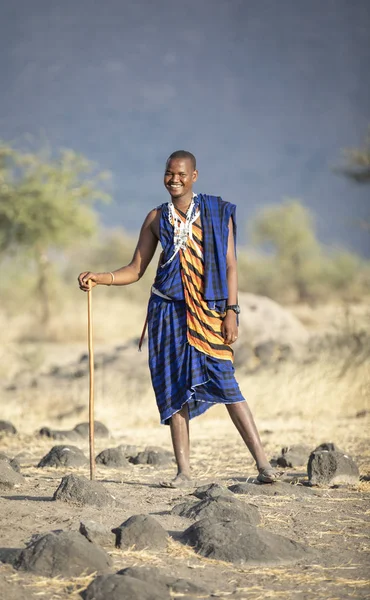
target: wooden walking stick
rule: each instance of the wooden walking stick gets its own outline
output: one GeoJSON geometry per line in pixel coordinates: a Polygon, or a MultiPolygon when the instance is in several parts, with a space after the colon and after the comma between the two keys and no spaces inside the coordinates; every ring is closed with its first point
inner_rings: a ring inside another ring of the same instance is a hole
{"type": "Polygon", "coordinates": [[[92,297],[91,280],[88,281],[89,289],[87,294],[88,300],[88,343],[89,365],[89,442],[90,464],[90,481],[95,478],[94,434],[94,363],[93,340],[92,308],[92,297]]]}

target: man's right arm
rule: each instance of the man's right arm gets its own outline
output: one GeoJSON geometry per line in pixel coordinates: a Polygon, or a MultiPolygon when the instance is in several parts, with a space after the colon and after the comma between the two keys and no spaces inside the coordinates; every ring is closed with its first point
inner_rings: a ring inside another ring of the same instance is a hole
{"type": "Polygon", "coordinates": [[[154,255],[158,243],[159,227],[159,211],[155,208],[147,216],[142,226],[138,242],[132,259],[130,263],[112,272],[100,273],[94,273],[89,271],[81,273],[78,278],[81,291],[87,291],[89,288],[89,280],[92,288],[97,285],[128,285],[137,281],[142,277],[154,255]]]}

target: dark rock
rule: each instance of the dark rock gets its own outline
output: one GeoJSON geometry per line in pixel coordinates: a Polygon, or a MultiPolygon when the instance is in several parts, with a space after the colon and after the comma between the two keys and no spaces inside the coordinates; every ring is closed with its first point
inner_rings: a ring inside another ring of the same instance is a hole
{"type": "Polygon", "coordinates": [[[89,461],[82,451],[78,447],[70,445],[58,445],[51,448],[51,449],[41,460],[37,465],[39,468],[48,467],[77,467],[86,466],[89,461]]]}
{"type": "Polygon", "coordinates": [[[212,483],[208,484],[198,487],[193,493],[193,495],[200,499],[211,498],[217,498],[221,496],[233,496],[229,489],[216,483],[212,483]]]}
{"type": "Polygon", "coordinates": [[[208,558],[241,564],[272,564],[292,562],[311,554],[310,550],[301,544],[280,535],[274,534],[264,529],[254,527],[242,521],[221,521],[205,518],[195,523],[183,533],[181,541],[193,547],[197,553],[208,558]]]}
{"type": "MultiPolygon", "coordinates": [[[[71,430],[54,430],[47,427],[43,427],[39,430],[38,435],[51,438],[51,439],[60,440],[66,439],[74,441],[78,441],[82,438],[88,439],[89,433],[89,422],[84,422],[75,426],[75,428],[71,430]]],[[[101,438],[105,437],[109,437],[110,434],[108,430],[105,425],[98,421],[94,421],[94,437],[101,438]]]]}
{"type": "Polygon", "coordinates": [[[137,447],[134,445],[126,444],[122,444],[117,447],[120,448],[126,458],[131,458],[137,455],[137,447]]]}
{"type": "Polygon", "coordinates": [[[162,570],[156,567],[147,567],[132,567],[124,568],[116,573],[120,575],[127,576],[157,585],[164,585],[171,591],[177,595],[200,594],[204,597],[204,594],[207,593],[205,589],[198,586],[189,581],[164,574],[162,570]]]}
{"type": "Polygon", "coordinates": [[[209,518],[215,520],[225,521],[230,520],[241,520],[251,525],[256,525],[260,522],[260,518],[258,510],[256,506],[244,502],[231,495],[230,497],[226,496],[220,496],[216,498],[206,498],[196,503],[186,503],[175,506],[172,510],[173,513],[186,518],[197,519],[209,518]]]}
{"type": "Polygon", "coordinates": [[[290,495],[294,496],[311,495],[316,495],[313,489],[304,485],[297,485],[279,481],[271,485],[267,485],[251,483],[240,483],[229,486],[229,490],[235,494],[244,494],[252,496],[266,495],[267,496],[285,496],[290,495]]]}
{"type": "Polygon", "coordinates": [[[63,440],[67,439],[73,441],[80,441],[81,437],[76,431],[72,430],[53,430],[47,427],[42,427],[38,432],[38,436],[45,437],[56,440],[63,440]]]}
{"type": "Polygon", "coordinates": [[[149,583],[132,577],[114,574],[112,575],[105,575],[96,577],[81,595],[84,600],[170,600],[171,597],[165,585],[149,583]]]}
{"type": "Polygon", "coordinates": [[[15,487],[18,487],[24,483],[24,479],[22,475],[14,470],[10,464],[10,463],[5,460],[0,460],[0,489],[11,489],[15,487]]]}
{"type": "Polygon", "coordinates": [[[12,435],[17,434],[17,431],[15,427],[11,422],[4,420],[0,420],[0,433],[3,433],[12,435]]]}
{"type": "Polygon", "coordinates": [[[109,448],[104,450],[98,454],[95,460],[96,463],[104,465],[108,467],[123,467],[128,465],[129,463],[126,453],[122,447],[118,447],[116,448],[109,448]]]}
{"type": "Polygon", "coordinates": [[[99,507],[112,506],[115,502],[114,497],[104,488],[103,484],[97,481],[91,481],[82,476],[68,475],[63,477],[59,486],[53,495],[53,499],[62,501],[67,503],[81,505],[91,505],[99,507]]]}
{"type": "Polygon", "coordinates": [[[288,467],[291,468],[306,465],[311,452],[311,448],[307,446],[298,444],[287,447],[283,447],[281,451],[281,455],[277,459],[277,465],[284,468],[288,467]]]}
{"type": "MultiPolygon", "coordinates": [[[[111,436],[108,428],[104,424],[99,421],[94,421],[94,436],[102,438],[111,436]]],[[[84,422],[75,426],[73,430],[83,437],[88,438],[89,434],[89,422],[84,422]]]]}
{"type": "Polygon", "coordinates": [[[132,547],[136,550],[148,549],[149,550],[159,550],[167,547],[168,533],[156,519],[149,515],[134,515],[112,531],[116,536],[116,548],[125,548],[132,547]]]}
{"type": "Polygon", "coordinates": [[[15,458],[11,459],[5,454],[1,452],[0,453],[0,461],[3,460],[9,463],[9,464],[12,468],[12,469],[18,473],[20,473],[20,465],[19,461],[15,458]]]}
{"type": "Polygon", "coordinates": [[[255,355],[259,359],[261,364],[266,365],[270,364],[270,363],[274,362],[276,355],[277,350],[276,349],[277,347],[275,342],[271,340],[260,343],[254,347],[254,351],[255,355]]]}
{"type": "Polygon", "coordinates": [[[172,454],[165,450],[158,448],[152,447],[147,447],[145,450],[139,453],[134,457],[129,460],[134,464],[147,464],[157,466],[166,466],[172,463],[172,454]]]}
{"type": "Polygon", "coordinates": [[[331,442],[326,442],[328,443],[323,443],[313,450],[313,452],[326,451],[335,451],[339,452],[344,453],[336,444],[331,442]]]}
{"type": "Polygon", "coordinates": [[[50,577],[63,576],[79,576],[85,573],[101,572],[107,569],[111,564],[111,560],[107,553],[100,547],[91,543],[83,536],[76,532],[66,532],[62,531],[57,533],[49,533],[41,537],[26,547],[21,553],[15,566],[19,569],[29,571],[50,577]]]}
{"type": "Polygon", "coordinates": [[[95,543],[99,545],[108,546],[114,546],[115,539],[113,534],[110,528],[106,526],[91,520],[85,520],[80,522],[79,532],[87,538],[91,542],[95,543]]]}
{"type": "Polygon", "coordinates": [[[17,562],[22,551],[22,548],[0,548],[0,563],[10,564],[10,565],[14,566],[17,562]]]}
{"type": "Polygon", "coordinates": [[[315,451],[310,455],[307,467],[309,480],[312,485],[318,485],[357,484],[359,480],[359,471],[358,467],[351,457],[339,451],[321,450],[323,451],[315,451]]]}

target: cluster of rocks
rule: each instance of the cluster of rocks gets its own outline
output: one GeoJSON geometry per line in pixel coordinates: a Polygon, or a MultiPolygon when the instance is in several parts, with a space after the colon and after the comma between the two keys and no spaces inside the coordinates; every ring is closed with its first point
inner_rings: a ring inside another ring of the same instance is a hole
{"type": "Polygon", "coordinates": [[[359,479],[359,470],[357,465],[351,457],[333,443],[329,442],[321,444],[312,451],[307,445],[293,445],[289,447],[283,447],[279,456],[272,459],[270,463],[283,468],[307,467],[308,481],[310,485],[328,485],[332,486],[346,484],[352,485],[357,483],[359,479]]]}
{"type": "MultiPolygon", "coordinates": [[[[54,430],[47,427],[43,427],[38,431],[38,435],[56,440],[62,440],[67,439],[73,441],[79,441],[88,439],[89,433],[89,422],[78,423],[72,430],[54,430]]],[[[94,437],[99,438],[103,438],[110,437],[110,433],[107,427],[99,421],[94,421],[94,437]]]]}
{"type": "MultiPolygon", "coordinates": [[[[135,465],[150,465],[158,467],[163,467],[167,466],[173,462],[173,457],[172,453],[159,447],[153,446],[148,446],[142,451],[138,451],[136,446],[128,445],[122,445],[112,448],[108,448],[99,453],[95,459],[96,464],[112,468],[119,468],[127,466],[131,463],[135,465]]],[[[37,466],[41,468],[46,467],[83,467],[88,465],[89,461],[81,449],[76,446],[64,444],[53,446],[50,450],[40,461],[37,466]]]]}
{"type": "MultiPolygon", "coordinates": [[[[111,574],[112,561],[105,547],[113,547],[138,551],[156,552],[165,550],[171,536],[156,518],[149,514],[137,514],[127,519],[117,527],[111,529],[93,521],[82,521],[78,532],[60,530],[33,536],[24,549],[1,549],[0,561],[12,564],[15,569],[49,577],[75,577],[83,574],[98,573],[94,579],[81,595],[86,600],[96,600],[108,598],[115,600],[124,597],[153,600],[170,598],[174,595],[189,598],[208,595],[208,591],[186,580],[168,575],[155,567],[130,567],[111,574]]],[[[254,504],[240,500],[227,488],[215,484],[196,489],[192,500],[174,507],[172,513],[193,521],[184,531],[176,536],[180,543],[190,546],[200,555],[237,564],[266,565],[294,562],[313,556],[312,550],[293,540],[258,527],[260,517],[258,509],[254,504]]],[[[63,479],[54,495],[54,499],[103,506],[112,501],[101,483],[88,481],[81,477],[70,475],[63,479]],[[100,505],[97,499],[103,493],[105,502],[100,505]]]]}

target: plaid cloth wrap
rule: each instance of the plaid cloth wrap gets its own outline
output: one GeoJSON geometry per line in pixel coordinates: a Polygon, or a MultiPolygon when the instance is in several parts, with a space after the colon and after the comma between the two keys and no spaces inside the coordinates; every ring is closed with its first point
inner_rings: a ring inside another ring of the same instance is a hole
{"type": "MultiPolygon", "coordinates": [[[[199,193],[194,200],[200,207],[204,249],[204,297],[210,309],[225,312],[228,295],[226,268],[226,259],[228,239],[228,227],[231,216],[234,230],[235,249],[236,247],[236,223],[235,218],[236,206],[217,197],[199,193]]],[[[185,299],[180,274],[180,261],[178,253],[170,264],[163,268],[159,268],[155,279],[154,286],[157,290],[175,300],[185,299]]],[[[166,263],[174,253],[173,228],[169,221],[168,204],[166,203],[157,208],[161,209],[160,224],[160,240],[163,250],[162,264],[166,263]]]]}
{"type": "MultiPolygon", "coordinates": [[[[207,355],[190,345],[187,338],[187,318],[183,287],[181,278],[179,254],[164,268],[159,267],[154,284],[155,288],[173,300],[167,300],[155,294],[151,294],[148,309],[149,364],[153,386],[162,424],[169,424],[170,417],[177,412],[187,403],[190,419],[202,414],[211,406],[218,403],[226,404],[244,401],[235,377],[233,363],[229,360],[221,360],[207,355]]],[[[218,275],[213,266],[208,269],[209,302],[214,306],[221,306],[227,300],[226,260],[228,221],[235,213],[235,207],[214,197],[199,195],[196,201],[200,201],[203,234],[206,239],[210,239],[214,254],[205,251],[205,266],[213,262],[210,257],[221,266],[221,260],[224,255],[225,268],[218,275]],[[220,223],[215,227],[218,215],[226,221],[226,228],[220,223]],[[226,295],[222,298],[219,294],[225,292],[222,275],[223,271],[226,283],[226,295]],[[211,217],[213,225],[206,227],[205,222],[211,217]],[[222,238],[218,240],[216,236],[216,230],[222,238]]],[[[161,206],[160,239],[164,253],[162,261],[164,263],[173,255],[173,229],[168,219],[167,203],[161,206]]]]}

